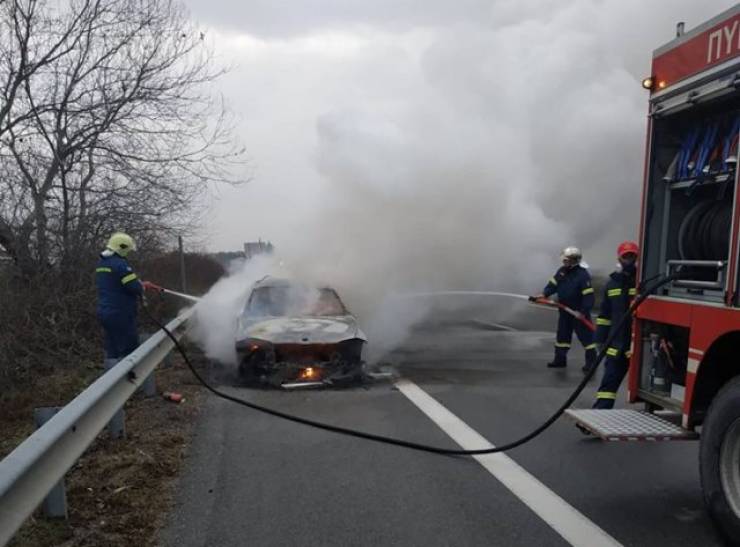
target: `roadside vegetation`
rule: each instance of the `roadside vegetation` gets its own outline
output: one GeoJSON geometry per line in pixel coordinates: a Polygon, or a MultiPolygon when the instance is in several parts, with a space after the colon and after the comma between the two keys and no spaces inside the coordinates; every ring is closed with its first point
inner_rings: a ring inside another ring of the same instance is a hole
{"type": "MultiPolygon", "coordinates": [[[[172,288],[180,288],[180,257],[171,251],[180,235],[192,250],[205,219],[203,205],[216,186],[245,184],[243,149],[234,138],[228,109],[212,92],[213,84],[225,71],[215,63],[206,35],[191,22],[182,4],[174,0],[8,0],[0,3],[0,431],[0,456],[4,456],[33,431],[33,407],[64,405],[101,374],[102,340],[95,313],[94,266],[110,233],[121,230],[133,236],[139,249],[129,257],[138,276],[172,288]]],[[[67,533],[69,545],[147,544],[141,536],[98,536],[91,521],[111,512],[87,503],[110,505],[137,495],[154,495],[140,481],[171,476],[186,440],[197,396],[180,406],[161,400],[134,399],[130,405],[130,438],[112,446],[102,436],[70,474],[70,522],[50,525],[53,540],[42,540],[46,522],[37,519],[23,529],[34,533],[17,539],[22,545],[52,545],[67,533]],[[124,480],[115,469],[137,468],[136,481],[124,480]],[[80,526],[89,532],[90,539],[76,535],[80,526]]],[[[223,267],[209,256],[191,252],[185,258],[189,293],[204,293],[224,272],[223,267]]],[[[150,309],[162,319],[173,317],[181,303],[150,297],[150,309]]],[[[162,385],[181,383],[183,371],[175,368],[160,372],[162,385]]],[[[148,528],[146,513],[127,528],[148,528]]],[[[142,316],[140,332],[153,332],[156,328],[142,316]]],[[[141,509],[122,503],[121,514],[141,509]]]]}

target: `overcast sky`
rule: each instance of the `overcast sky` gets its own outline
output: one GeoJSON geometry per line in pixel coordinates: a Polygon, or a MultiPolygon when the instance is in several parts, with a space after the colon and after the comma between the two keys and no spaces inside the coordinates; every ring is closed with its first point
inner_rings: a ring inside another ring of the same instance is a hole
{"type": "Polygon", "coordinates": [[[340,285],[360,276],[370,283],[398,286],[470,287],[539,284],[551,275],[561,246],[581,245],[593,267],[611,268],[616,243],[636,236],[648,96],[639,83],[649,72],[652,50],[674,37],[676,21],[686,21],[687,30],[734,4],[718,0],[486,0],[317,0],[313,1],[247,0],[185,0],[190,12],[203,28],[220,61],[234,67],[217,85],[237,117],[239,135],[249,152],[253,182],[240,189],[222,189],[214,199],[208,239],[211,250],[237,250],[245,240],[269,239],[287,260],[340,285]]]}

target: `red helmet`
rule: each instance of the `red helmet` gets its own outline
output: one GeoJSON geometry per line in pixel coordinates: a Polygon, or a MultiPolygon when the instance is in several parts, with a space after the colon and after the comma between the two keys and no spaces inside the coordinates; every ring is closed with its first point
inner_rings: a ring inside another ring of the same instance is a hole
{"type": "Polygon", "coordinates": [[[636,254],[634,255],[639,255],[639,248],[636,242],[630,241],[625,241],[620,243],[617,249],[617,254],[620,258],[626,254],[631,253],[636,254]]]}

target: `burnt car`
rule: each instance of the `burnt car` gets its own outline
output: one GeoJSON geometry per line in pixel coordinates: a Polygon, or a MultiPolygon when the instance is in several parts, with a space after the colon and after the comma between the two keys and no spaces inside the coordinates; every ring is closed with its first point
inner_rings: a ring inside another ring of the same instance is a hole
{"type": "Polygon", "coordinates": [[[245,383],[257,383],[288,388],[348,383],[362,379],[363,373],[362,351],[367,339],[358,326],[356,318],[349,312],[334,289],[327,287],[312,287],[284,279],[266,278],[256,283],[252,288],[237,327],[236,350],[239,366],[239,377],[245,383]]]}

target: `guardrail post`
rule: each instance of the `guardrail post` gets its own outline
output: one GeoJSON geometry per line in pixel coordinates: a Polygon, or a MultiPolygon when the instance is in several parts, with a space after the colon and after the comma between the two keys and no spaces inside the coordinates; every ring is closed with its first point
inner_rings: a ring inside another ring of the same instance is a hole
{"type": "MultiPolygon", "coordinates": [[[[123,408],[120,408],[109,421],[108,426],[109,433],[113,439],[121,439],[125,438],[125,413],[123,408]]],[[[118,359],[105,359],[105,367],[106,371],[111,369],[118,363],[118,359]]]]}
{"type": "MultiPolygon", "coordinates": [[[[65,482],[63,476],[48,493],[42,504],[43,513],[46,517],[68,519],[65,482]]],[[[41,427],[59,411],[63,407],[40,407],[34,409],[34,420],[37,429],[41,427]]]]}
{"type": "Polygon", "coordinates": [[[140,390],[145,397],[152,397],[156,395],[156,384],[155,379],[153,371],[141,385],[140,390]]]}
{"type": "MultiPolygon", "coordinates": [[[[145,397],[152,397],[156,396],[156,384],[155,380],[154,371],[144,380],[139,389],[145,397]]],[[[139,338],[141,343],[143,343],[152,336],[152,333],[142,333],[139,338]]]]}
{"type": "Polygon", "coordinates": [[[160,368],[171,368],[173,365],[173,352],[171,351],[167,353],[161,364],[160,368]]]}

